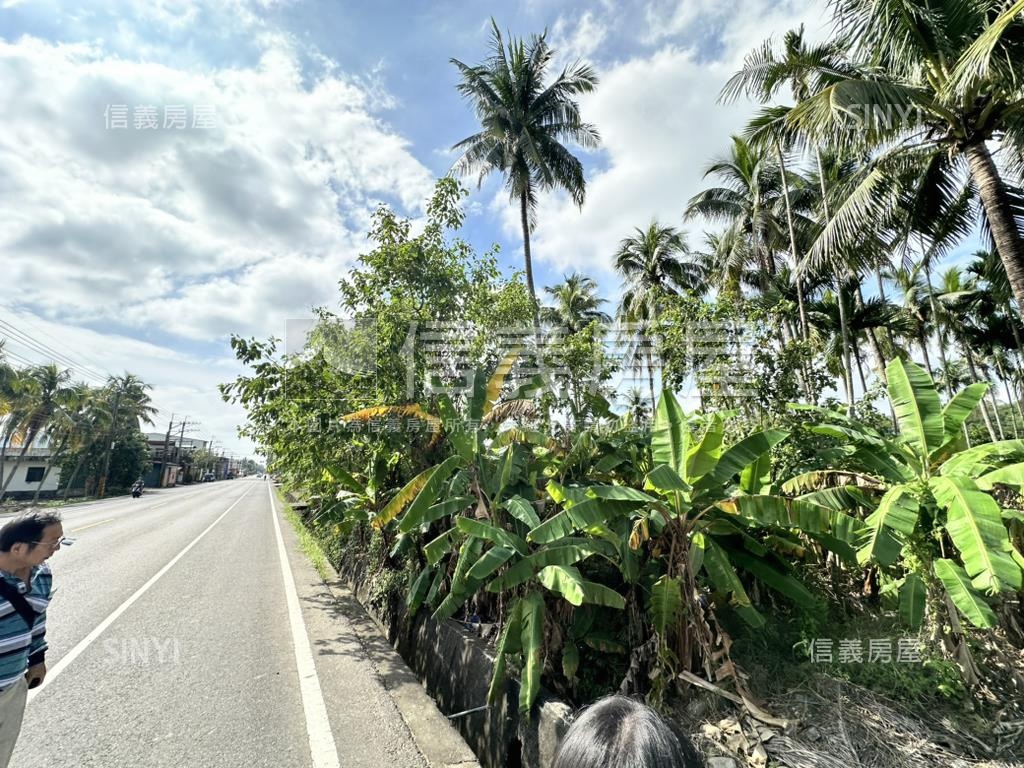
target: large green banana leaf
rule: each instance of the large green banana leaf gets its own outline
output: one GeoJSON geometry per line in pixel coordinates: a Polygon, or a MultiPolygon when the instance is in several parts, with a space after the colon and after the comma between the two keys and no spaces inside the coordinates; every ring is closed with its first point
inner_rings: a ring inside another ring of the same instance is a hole
{"type": "Polygon", "coordinates": [[[887,386],[902,436],[925,464],[930,453],[944,442],[945,428],[943,412],[938,393],[930,376],[919,366],[914,363],[895,358],[886,367],[887,386]]]}
{"type": "Polygon", "coordinates": [[[965,569],[975,588],[991,593],[1020,589],[1022,582],[1021,569],[1013,559],[1011,546],[1006,528],[1002,521],[999,506],[991,496],[983,491],[968,477],[936,477],[931,480],[931,488],[937,502],[947,513],[946,530],[960,553],[965,569]]]}
{"type": "Polygon", "coordinates": [[[996,625],[995,614],[982,597],[973,590],[967,573],[959,565],[949,559],[937,559],[934,563],[934,570],[936,577],[940,580],[953,603],[960,612],[975,626],[981,628],[990,628],[996,625]]]}

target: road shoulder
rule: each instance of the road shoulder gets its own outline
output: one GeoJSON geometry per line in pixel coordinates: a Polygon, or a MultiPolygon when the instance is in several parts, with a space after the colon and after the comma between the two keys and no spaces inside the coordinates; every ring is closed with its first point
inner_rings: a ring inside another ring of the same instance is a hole
{"type": "MultiPolygon", "coordinates": [[[[275,494],[275,504],[321,682],[339,749],[348,742],[344,734],[347,718],[343,715],[353,702],[351,659],[358,656],[372,668],[374,680],[400,717],[405,736],[429,768],[479,768],[479,764],[466,742],[440,711],[400,655],[392,648],[376,623],[369,617],[337,572],[326,561],[323,566],[328,578],[323,580],[300,546],[296,532],[283,513],[283,503],[275,494]]],[[[390,739],[386,749],[404,752],[401,733],[382,733],[374,721],[374,739],[390,739]]],[[[366,690],[367,699],[374,699],[373,691],[366,690]]],[[[364,701],[362,703],[380,706],[380,702],[364,701]]],[[[363,728],[359,733],[364,739],[368,732],[363,728]]],[[[360,719],[370,712],[359,711],[360,719]]]]}

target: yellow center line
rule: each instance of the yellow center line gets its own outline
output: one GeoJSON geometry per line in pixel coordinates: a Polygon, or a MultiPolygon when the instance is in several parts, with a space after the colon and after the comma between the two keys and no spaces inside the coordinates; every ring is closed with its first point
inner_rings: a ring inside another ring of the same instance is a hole
{"type": "Polygon", "coordinates": [[[87,529],[93,527],[114,521],[114,518],[111,518],[74,529],[69,532],[76,533],[87,529]]]}

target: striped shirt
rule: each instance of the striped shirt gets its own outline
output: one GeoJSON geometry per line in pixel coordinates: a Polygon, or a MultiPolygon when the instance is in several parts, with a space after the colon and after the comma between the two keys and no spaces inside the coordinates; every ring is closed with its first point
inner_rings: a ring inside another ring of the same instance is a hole
{"type": "MultiPolygon", "coordinates": [[[[45,563],[32,568],[30,575],[30,585],[24,593],[26,600],[36,613],[34,624],[30,631],[25,621],[8,600],[0,597],[0,690],[4,690],[24,676],[28,667],[42,661],[47,647],[45,639],[46,612],[52,593],[52,574],[49,566],[45,563]]],[[[10,586],[19,591],[25,590],[25,584],[20,578],[5,571],[0,571],[0,578],[5,579],[10,586]]]]}

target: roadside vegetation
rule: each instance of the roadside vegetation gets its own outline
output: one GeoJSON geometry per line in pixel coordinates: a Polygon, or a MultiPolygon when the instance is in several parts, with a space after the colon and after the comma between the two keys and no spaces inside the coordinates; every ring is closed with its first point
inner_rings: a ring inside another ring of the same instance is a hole
{"type": "Polygon", "coordinates": [[[43,475],[32,503],[38,503],[40,492],[54,468],[60,468],[60,488],[57,495],[60,501],[69,501],[69,494],[92,496],[123,491],[150,468],[150,451],[139,423],[152,424],[151,417],[156,413],[149,396],[150,386],[133,374],[111,376],[103,387],[72,381],[72,372],[55,364],[17,366],[7,362],[0,344],[0,502],[4,501],[11,482],[40,436],[45,436],[48,448],[43,475]]]}
{"type": "MultiPolygon", "coordinates": [[[[480,254],[461,236],[465,190],[453,176],[439,179],[421,228],[382,206],[369,233],[372,247],[340,282],[339,311],[320,309],[303,354],[282,355],[278,340],[232,339],[235,354],[251,371],[222,387],[223,397],[248,409],[247,434],[265,449],[271,470],[311,503],[305,522],[333,561],[357,555],[367,561],[383,598],[442,619],[475,617],[496,627],[492,703],[509,673],[520,681],[520,708],[528,711],[543,686],[576,703],[617,689],[669,707],[680,691],[712,688],[768,723],[764,702],[822,672],[928,717],[959,722],[962,751],[976,757],[1019,754],[1024,738],[1024,511],[1024,379],[1021,374],[1024,230],[1024,5],[975,1],[920,4],[837,0],[835,38],[811,43],[800,29],[757,47],[722,92],[725,100],[748,96],[761,104],[744,134],[722,140],[723,153],[704,168],[708,187],[687,203],[678,223],[642,222],[607,247],[623,286],[617,307],[604,302],[594,278],[578,273],[537,291],[527,246],[523,273],[501,274],[494,250],[480,254]],[[840,642],[889,637],[914,663],[840,663],[840,642]],[[965,261],[942,261],[979,231],[986,246],[965,261]],[[682,229],[684,221],[709,227],[699,242],[682,229]],[[614,386],[628,372],[638,385],[626,393],[614,386]],[[822,639],[833,641],[833,656],[815,656],[822,639]]],[[[505,41],[494,27],[491,56],[480,65],[456,64],[482,130],[461,143],[456,171],[502,174],[530,241],[538,192],[559,187],[584,205],[582,168],[562,142],[597,145],[599,132],[582,121],[575,99],[598,85],[596,73],[581,65],[556,75],[544,37],[505,41]]]]}

